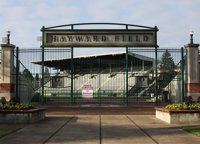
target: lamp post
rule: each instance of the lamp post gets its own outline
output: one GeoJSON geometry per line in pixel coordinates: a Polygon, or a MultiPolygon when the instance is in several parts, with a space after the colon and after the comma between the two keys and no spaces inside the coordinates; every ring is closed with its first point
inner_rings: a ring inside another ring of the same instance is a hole
{"type": "Polygon", "coordinates": [[[8,31],[7,32],[7,44],[10,44],[10,33],[12,32],[8,31]]]}
{"type": "Polygon", "coordinates": [[[189,33],[190,37],[190,44],[193,44],[193,35],[194,31],[192,30],[191,29],[189,33]]]}

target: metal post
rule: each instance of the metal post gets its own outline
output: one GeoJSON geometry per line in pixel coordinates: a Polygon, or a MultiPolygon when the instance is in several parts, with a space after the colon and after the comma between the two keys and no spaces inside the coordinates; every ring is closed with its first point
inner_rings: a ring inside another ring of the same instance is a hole
{"type": "Polygon", "coordinates": [[[73,90],[74,80],[73,82],[74,78],[74,70],[73,57],[73,47],[71,47],[71,103],[74,104],[75,103],[73,90]]]}
{"type": "Polygon", "coordinates": [[[100,76],[101,72],[100,69],[101,71],[101,59],[99,57],[99,81],[98,88],[99,86],[98,93],[98,97],[100,107],[101,105],[101,92],[102,94],[101,89],[101,74],[100,76]]]}
{"type": "Polygon", "coordinates": [[[155,90],[156,102],[156,106],[158,106],[158,70],[157,63],[158,65],[157,60],[157,46],[155,49],[155,71],[156,69],[155,73],[156,77],[155,75],[155,90]]]}
{"type": "Polygon", "coordinates": [[[181,93],[182,97],[181,98],[181,102],[185,101],[184,100],[185,90],[184,77],[184,50],[182,46],[181,51],[181,93]]]}
{"type": "Polygon", "coordinates": [[[160,105],[159,104],[158,93],[158,58],[157,47],[158,49],[157,42],[157,33],[158,29],[156,25],[155,28],[155,32],[156,30],[155,35],[155,44],[156,42],[155,51],[155,75],[156,73],[155,80],[155,90],[156,102],[156,106],[160,105]]]}
{"type": "Polygon", "coordinates": [[[126,95],[125,93],[126,99],[126,105],[128,105],[128,47],[126,47],[126,54],[125,63],[126,77],[126,95]]]}
{"type": "Polygon", "coordinates": [[[185,66],[185,76],[184,80],[187,87],[183,87],[185,88],[185,93],[187,97],[188,89],[188,49],[185,49],[185,64],[184,62],[185,66]]]}
{"type": "Polygon", "coordinates": [[[156,75],[155,79],[156,81],[155,85],[156,84],[155,90],[156,100],[156,106],[158,106],[158,60],[157,62],[158,57],[157,46],[155,49],[155,65],[156,75]]]}
{"type": "MultiPolygon", "coordinates": [[[[125,93],[126,100],[126,104],[128,107],[128,47],[126,47],[126,56],[125,61],[126,67],[125,65],[126,73],[126,95],[125,93]]],[[[126,25],[126,30],[128,30],[128,25],[126,25]]]]}
{"type": "MultiPolygon", "coordinates": [[[[71,47],[71,104],[74,104],[75,103],[74,96],[74,90],[73,92],[74,86],[74,62],[73,61],[74,49],[75,48],[71,47]]],[[[74,28],[72,24],[71,29],[72,31],[74,28]]]]}
{"type": "Polygon", "coordinates": [[[42,77],[41,82],[42,88],[42,92],[40,100],[40,104],[41,102],[43,105],[44,101],[44,33],[45,27],[43,26],[41,30],[42,32],[42,46],[41,44],[42,51],[42,77]]]}
{"type": "Polygon", "coordinates": [[[16,47],[16,84],[15,82],[16,94],[15,95],[18,100],[19,98],[19,47],[16,47]]]}

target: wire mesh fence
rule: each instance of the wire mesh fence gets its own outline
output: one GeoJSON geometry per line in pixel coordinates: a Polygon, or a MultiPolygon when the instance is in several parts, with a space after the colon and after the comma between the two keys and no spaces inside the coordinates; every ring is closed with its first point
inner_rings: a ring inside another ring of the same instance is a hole
{"type": "MultiPolygon", "coordinates": [[[[164,102],[181,101],[182,90],[181,92],[183,76],[181,72],[185,70],[184,69],[181,64],[181,60],[184,60],[181,49],[158,48],[156,53],[155,48],[128,48],[128,53],[124,52],[120,52],[82,57],[78,56],[74,57],[72,48],[45,48],[43,52],[41,48],[26,48],[18,50],[18,57],[15,58],[15,66],[19,65],[18,68],[19,83],[18,92],[22,103],[41,102],[51,103],[62,102],[68,104],[126,104],[126,100],[128,99],[128,104],[134,103],[136,102],[155,103],[156,99],[156,95],[155,91],[157,90],[157,93],[159,102],[164,102]],[[42,61],[42,52],[44,55],[44,61],[42,61]],[[126,74],[126,63],[128,67],[126,74]],[[44,74],[41,72],[44,67],[44,74]],[[126,87],[128,87],[128,91],[126,91],[126,87]],[[128,59],[125,58],[128,54],[128,59]],[[127,75],[128,80],[125,79],[127,75]],[[156,73],[156,67],[157,69],[157,76],[156,73]],[[156,59],[156,54],[157,56],[157,62],[156,59]]],[[[15,57],[17,53],[15,52],[15,57]]]]}
{"type": "Polygon", "coordinates": [[[183,80],[182,78],[184,77],[180,71],[184,71],[181,61],[183,60],[182,52],[184,52],[181,48],[177,49],[173,48],[160,48],[155,51],[155,48],[141,49],[133,48],[129,48],[129,55],[137,55],[134,57],[141,57],[140,60],[129,59],[129,79],[128,81],[129,91],[128,95],[130,100],[129,101],[137,99],[142,100],[156,102],[156,93],[159,102],[178,102],[182,101],[182,96],[184,93],[182,90],[183,80]],[[131,84],[132,79],[134,79],[135,83],[131,84]],[[157,68],[157,73],[155,72],[157,68]],[[157,61],[156,59],[157,56],[157,61]],[[156,86],[157,83],[157,88],[156,86]]]}

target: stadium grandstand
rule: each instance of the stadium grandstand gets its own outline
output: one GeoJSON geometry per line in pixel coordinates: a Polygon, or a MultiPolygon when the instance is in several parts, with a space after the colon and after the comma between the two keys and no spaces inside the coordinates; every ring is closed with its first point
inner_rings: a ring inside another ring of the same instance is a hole
{"type": "MultiPolygon", "coordinates": [[[[45,95],[47,101],[66,101],[71,99],[71,89],[73,84],[73,94],[73,98],[75,102],[88,102],[93,103],[101,101],[102,102],[109,102],[114,101],[120,103],[124,102],[125,98],[126,84],[126,73],[125,75],[126,67],[126,52],[118,52],[114,53],[110,53],[93,55],[82,56],[78,56],[73,58],[73,75],[71,74],[72,70],[72,58],[49,59],[44,61],[44,66],[47,68],[53,69],[58,72],[45,78],[45,83],[44,87],[45,95]],[[72,84],[72,75],[73,77],[73,82],[72,84]]],[[[148,77],[152,76],[154,65],[154,59],[150,57],[130,52],[128,54],[128,93],[129,101],[134,100],[141,101],[145,101],[150,98],[149,87],[153,86],[153,81],[148,77]]],[[[35,61],[31,62],[38,65],[42,65],[42,61],[35,61]]],[[[40,88],[36,91],[40,92],[40,88]]]]}

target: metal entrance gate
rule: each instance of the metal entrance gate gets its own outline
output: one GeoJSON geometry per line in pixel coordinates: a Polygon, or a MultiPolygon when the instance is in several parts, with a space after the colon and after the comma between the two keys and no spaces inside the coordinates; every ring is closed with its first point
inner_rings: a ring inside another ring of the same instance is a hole
{"type": "Polygon", "coordinates": [[[21,49],[16,51],[16,83],[19,83],[19,87],[16,87],[17,94],[21,96],[23,93],[29,95],[22,98],[25,102],[30,100],[42,103],[59,102],[63,102],[67,104],[123,104],[128,105],[138,103],[156,103],[158,106],[161,102],[178,101],[182,101],[184,94],[184,53],[183,49],[166,49],[158,48],[157,41],[157,27],[151,27],[127,24],[115,23],[81,23],[79,24],[73,24],[50,27],[46,28],[42,26],[42,43],[41,48],[35,49],[21,49]],[[124,52],[108,54],[88,56],[84,57],[74,57],[74,47],[126,47],[124,52]],[[79,29],[85,25],[105,25],[121,27],[123,29],[79,29]],[[74,29],[76,25],[78,28],[74,29]]]}
{"type": "Polygon", "coordinates": [[[75,103],[80,104],[124,104],[125,100],[125,53],[112,53],[114,54],[109,54],[99,55],[84,57],[85,58],[79,57],[74,59],[74,95],[75,103]]]}
{"type": "Polygon", "coordinates": [[[44,64],[44,85],[42,85],[42,62],[41,57],[42,51],[39,47],[34,49],[16,49],[15,56],[15,62],[17,74],[16,72],[16,83],[18,80],[17,95],[20,95],[21,102],[26,103],[34,102],[47,103],[56,103],[61,102],[67,104],[110,104],[131,105],[143,103],[156,103],[156,99],[158,104],[165,102],[177,102],[183,100],[184,92],[184,70],[183,68],[185,59],[184,58],[185,53],[184,53],[183,49],[173,49],[159,48],[157,51],[157,67],[156,65],[155,52],[155,48],[128,48],[127,52],[98,55],[83,57],[73,57],[73,49],[69,48],[53,48],[45,49],[44,64]],[[158,87],[156,90],[156,67],[158,71],[157,80],[158,87]],[[42,87],[44,91],[44,96],[42,96],[42,87]],[[128,66],[128,71],[126,71],[126,66],[128,66]],[[126,87],[128,90],[126,93],[126,87]]]}

